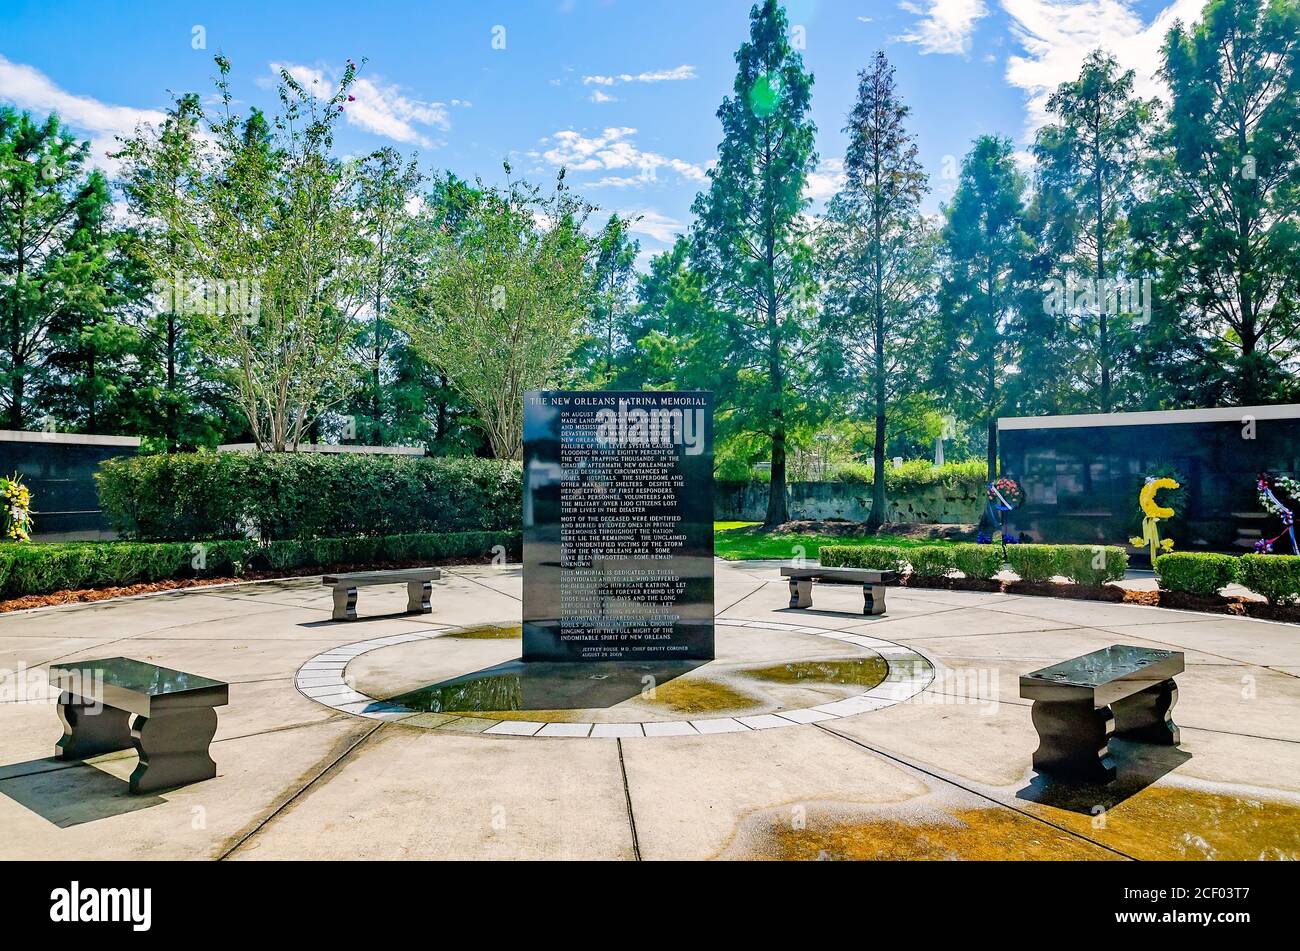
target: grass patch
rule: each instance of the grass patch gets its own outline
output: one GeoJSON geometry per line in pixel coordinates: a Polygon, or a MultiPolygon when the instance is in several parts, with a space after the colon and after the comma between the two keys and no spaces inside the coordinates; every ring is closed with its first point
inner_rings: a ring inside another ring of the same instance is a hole
{"type": "Polygon", "coordinates": [[[715,522],[715,554],[720,558],[731,561],[766,559],[791,559],[799,555],[810,560],[818,560],[821,546],[879,547],[884,546],[906,549],[955,544],[947,540],[927,539],[921,540],[890,535],[860,536],[837,536],[791,533],[771,533],[763,531],[761,522],[715,522]]]}

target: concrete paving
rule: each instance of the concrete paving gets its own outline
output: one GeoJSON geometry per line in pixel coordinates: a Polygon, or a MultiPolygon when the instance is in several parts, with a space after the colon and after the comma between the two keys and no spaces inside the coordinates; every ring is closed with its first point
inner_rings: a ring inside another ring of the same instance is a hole
{"type": "MultiPolygon", "coordinates": [[[[295,687],[295,674],[310,657],[357,641],[412,633],[439,634],[447,626],[519,624],[520,568],[453,567],[435,587],[432,615],[399,618],[407,596],[400,586],[364,590],[356,623],[332,623],[330,595],[315,578],[203,589],[0,616],[0,858],[128,859],[583,858],[605,859],[833,858],[1300,858],[1300,630],[1296,626],[1142,607],[995,594],[902,589],[889,592],[887,617],[866,620],[856,588],[819,587],[812,611],[787,610],[788,589],[772,564],[717,562],[716,603],[720,618],[795,624],[879,638],[915,649],[940,665],[931,687],[908,701],[835,720],[703,735],[565,737],[562,723],[536,738],[484,734],[471,716],[450,722],[437,713],[386,722],[351,716],[304,697],[295,687]],[[50,758],[61,727],[41,674],[51,663],[121,655],[230,681],[230,705],[219,709],[216,779],[156,795],[131,797],[125,781],[136,761],[131,751],[72,765],[50,758]],[[1114,643],[1183,650],[1187,663],[1174,713],[1184,741],[1177,750],[1114,742],[1120,777],[1111,787],[1071,788],[1043,782],[1029,769],[1036,736],[1016,680],[1021,673],[1114,643]]],[[[421,678],[420,640],[360,656],[348,675],[401,691],[421,678]]],[[[753,644],[732,649],[737,661],[811,660],[835,655],[824,637],[755,631],[753,644]]],[[[464,641],[456,648],[467,657],[505,657],[518,641],[464,641]]]]}

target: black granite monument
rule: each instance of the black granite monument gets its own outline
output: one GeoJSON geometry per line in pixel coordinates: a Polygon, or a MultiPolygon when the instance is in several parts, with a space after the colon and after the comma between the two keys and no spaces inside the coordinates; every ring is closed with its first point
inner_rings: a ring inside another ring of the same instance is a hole
{"type": "Polygon", "coordinates": [[[714,658],[713,493],[713,395],[701,392],[578,392],[536,391],[526,393],[524,421],[523,606],[523,661],[700,661],[714,658]]]}

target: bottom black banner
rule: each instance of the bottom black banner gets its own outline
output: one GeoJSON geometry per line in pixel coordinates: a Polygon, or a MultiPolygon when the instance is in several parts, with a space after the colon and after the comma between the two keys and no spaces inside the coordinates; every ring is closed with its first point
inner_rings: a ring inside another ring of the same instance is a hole
{"type": "Polygon", "coordinates": [[[1198,864],[1166,863],[846,863],[689,865],[670,863],[602,867],[598,886],[587,883],[570,893],[555,870],[528,863],[461,864],[455,863],[58,863],[9,864],[0,903],[10,935],[76,933],[77,937],[111,934],[127,942],[240,934],[226,929],[252,928],[260,939],[273,936],[374,940],[377,933],[418,914],[444,916],[451,930],[488,920],[496,938],[503,923],[553,920],[556,903],[568,894],[581,904],[583,933],[604,922],[617,927],[653,912],[656,901],[697,904],[715,894],[718,913],[739,924],[753,900],[780,902],[759,912],[766,921],[792,914],[821,929],[833,921],[849,932],[865,927],[882,914],[895,921],[989,930],[990,938],[1011,927],[1049,923],[1081,937],[1101,930],[1161,932],[1198,928],[1224,939],[1262,922],[1277,927],[1290,917],[1282,910],[1294,887],[1294,877],[1284,865],[1241,863],[1198,864]]]}

